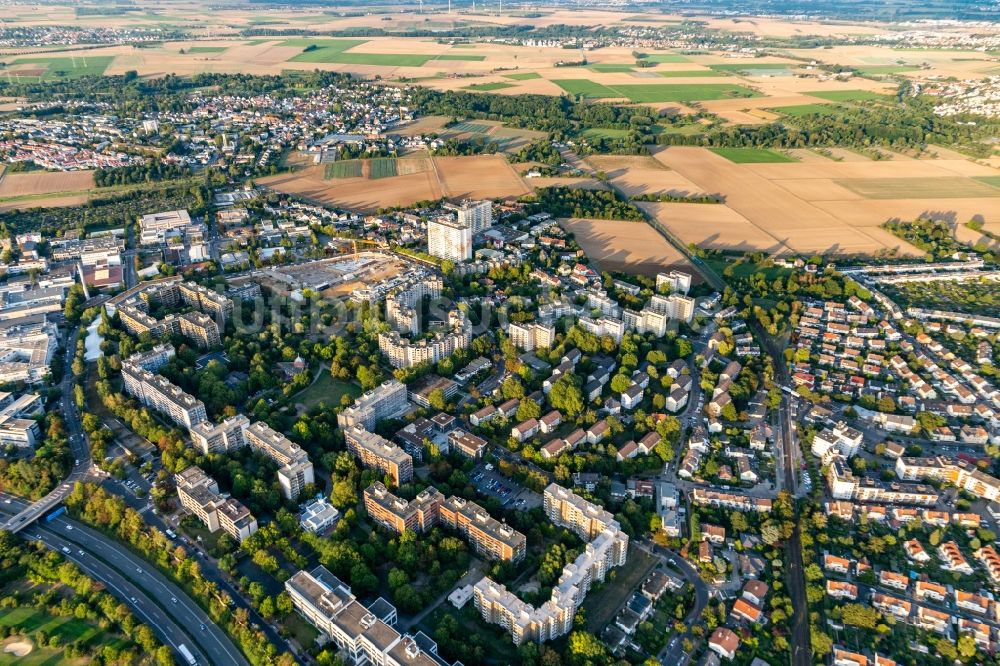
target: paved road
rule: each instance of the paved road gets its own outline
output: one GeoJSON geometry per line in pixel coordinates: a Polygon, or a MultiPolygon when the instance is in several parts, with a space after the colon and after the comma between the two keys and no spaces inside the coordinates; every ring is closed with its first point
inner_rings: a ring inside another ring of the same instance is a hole
{"type": "Polygon", "coordinates": [[[654,552],[667,560],[675,569],[679,570],[688,582],[694,587],[696,601],[684,620],[688,632],[684,635],[675,637],[658,655],[660,662],[663,666],[680,666],[688,661],[690,656],[683,651],[684,640],[689,639],[696,644],[700,638],[691,633],[692,628],[700,623],[702,614],[709,601],[709,593],[708,586],[700,576],[697,568],[690,562],[676,552],[651,543],[649,545],[654,552]]]}
{"type": "MultiPolygon", "coordinates": [[[[117,586],[130,592],[127,596],[115,595],[134,609],[142,607],[151,611],[154,606],[160,607],[178,627],[183,627],[185,631],[174,632],[172,647],[179,643],[195,646],[209,659],[206,663],[235,666],[244,666],[248,663],[227,636],[188,595],[148,563],[120,544],[72,519],[60,517],[51,522],[32,526],[23,531],[26,537],[40,539],[76,562],[85,561],[89,564],[101,565],[99,572],[106,577],[113,574],[115,581],[125,580],[129,586],[117,586]],[[139,604],[131,603],[132,598],[140,600],[139,604]],[[67,554],[64,547],[71,551],[67,554]]],[[[24,506],[22,501],[6,496],[0,506],[0,512],[11,513],[24,506]]]]}

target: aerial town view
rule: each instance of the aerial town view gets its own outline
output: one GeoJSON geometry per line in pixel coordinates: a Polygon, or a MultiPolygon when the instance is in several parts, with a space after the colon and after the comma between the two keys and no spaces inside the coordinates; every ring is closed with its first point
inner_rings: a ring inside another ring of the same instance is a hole
{"type": "Polygon", "coordinates": [[[1000,5],[994,0],[404,0],[8,0],[0,4],[0,666],[1000,666],[1000,5]]]}

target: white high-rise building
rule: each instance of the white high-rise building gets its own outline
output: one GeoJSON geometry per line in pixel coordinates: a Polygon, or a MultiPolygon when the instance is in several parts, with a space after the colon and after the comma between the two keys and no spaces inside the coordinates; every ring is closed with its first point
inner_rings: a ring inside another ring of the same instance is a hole
{"type": "Polygon", "coordinates": [[[680,271],[673,270],[667,273],[659,273],[656,277],[656,287],[658,291],[663,285],[669,285],[671,292],[687,294],[691,286],[691,275],[680,271]]]}
{"type": "Polygon", "coordinates": [[[478,201],[465,200],[460,205],[448,204],[444,208],[454,211],[458,222],[467,226],[471,229],[473,235],[480,233],[488,229],[492,226],[492,202],[488,200],[478,201]]]}
{"type": "Polygon", "coordinates": [[[472,227],[455,220],[444,218],[438,218],[429,221],[427,227],[428,253],[433,256],[452,261],[459,262],[470,260],[472,256],[472,227]]]}

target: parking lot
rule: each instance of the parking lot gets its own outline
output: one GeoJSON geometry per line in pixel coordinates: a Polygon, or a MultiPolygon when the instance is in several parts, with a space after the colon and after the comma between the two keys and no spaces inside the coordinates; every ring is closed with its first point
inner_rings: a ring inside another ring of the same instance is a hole
{"type": "Polygon", "coordinates": [[[540,495],[525,488],[493,469],[486,469],[493,465],[482,464],[477,466],[470,472],[470,479],[480,493],[497,499],[506,507],[527,509],[542,505],[542,499],[540,495]]]}

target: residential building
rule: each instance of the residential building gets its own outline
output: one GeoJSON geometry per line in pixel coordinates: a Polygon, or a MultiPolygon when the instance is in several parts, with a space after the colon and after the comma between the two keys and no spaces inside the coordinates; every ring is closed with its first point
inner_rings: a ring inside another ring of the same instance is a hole
{"type": "Polygon", "coordinates": [[[472,246],[473,228],[467,223],[444,217],[438,217],[427,222],[427,232],[428,254],[443,259],[455,262],[463,262],[472,259],[472,246]]]}
{"type": "Polygon", "coordinates": [[[442,524],[454,529],[467,538],[479,554],[490,559],[516,562],[522,560],[526,551],[526,540],[523,534],[490,516],[488,512],[477,504],[465,499],[454,496],[449,498],[441,505],[439,514],[442,524]]]}
{"type": "Polygon", "coordinates": [[[193,312],[183,314],[177,317],[180,333],[202,348],[211,348],[221,344],[221,337],[219,328],[214,319],[201,312],[193,312]]]}
{"type": "Polygon", "coordinates": [[[360,459],[363,465],[379,470],[393,478],[394,483],[398,486],[409,481],[413,476],[413,470],[412,457],[397,446],[389,442],[380,436],[357,426],[353,426],[344,430],[345,440],[349,451],[360,459]]]}
{"type": "Polygon", "coordinates": [[[186,393],[163,377],[145,369],[131,357],[122,363],[121,374],[126,392],[135,397],[143,404],[166,414],[177,424],[189,429],[196,424],[208,419],[203,402],[186,393]]]}
{"type": "Polygon", "coordinates": [[[395,496],[381,482],[376,482],[364,490],[363,497],[366,510],[371,518],[388,529],[400,533],[408,530],[416,532],[426,532],[439,522],[440,510],[445,500],[444,496],[432,485],[419,493],[414,500],[408,501],[395,496]]]}
{"type": "Polygon", "coordinates": [[[377,422],[395,417],[408,408],[407,391],[405,384],[393,379],[384,382],[379,386],[368,391],[358,398],[353,405],[340,412],[337,417],[338,425],[342,430],[346,430],[353,426],[357,426],[366,430],[373,431],[377,422]]]}
{"type": "Polygon", "coordinates": [[[249,537],[257,528],[256,520],[243,505],[233,499],[223,499],[219,494],[219,490],[215,480],[208,476],[198,466],[192,466],[175,475],[175,481],[180,502],[183,507],[199,518],[210,532],[214,532],[221,528],[239,541],[249,537]]]}
{"type": "Polygon", "coordinates": [[[551,347],[555,340],[556,331],[554,326],[537,323],[529,323],[525,324],[511,323],[508,328],[508,333],[511,343],[519,349],[526,351],[532,351],[536,349],[551,347]]]}
{"type": "Polygon", "coordinates": [[[340,512],[334,507],[324,498],[317,498],[305,505],[300,514],[300,525],[304,530],[314,533],[320,533],[325,531],[337,523],[340,518],[340,512]]]}
{"type": "Polygon", "coordinates": [[[42,432],[36,417],[44,414],[44,404],[40,395],[32,393],[22,395],[16,398],[12,394],[5,392],[0,392],[0,446],[13,446],[19,448],[33,448],[42,438],[42,432]]]}
{"type": "Polygon", "coordinates": [[[254,450],[266,456],[279,465],[277,474],[279,483],[286,498],[293,500],[304,490],[306,486],[315,482],[313,465],[303,449],[283,435],[262,422],[257,422],[244,429],[244,437],[248,445],[254,450]]]}
{"type": "Polygon", "coordinates": [[[492,227],[492,202],[488,200],[479,201],[465,200],[458,204],[445,203],[444,208],[455,213],[457,222],[461,225],[466,226],[471,230],[472,235],[478,234],[492,227]]]}
{"type": "Polygon", "coordinates": [[[192,442],[202,455],[207,455],[211,453],[224,453],[242,448],[247,443],[243,433],[251,423],[245,415],[239,414],[228,419],[218,424],[213,424],[209,421],[203,421],[192,426],[189,430],[192,442]]]}

